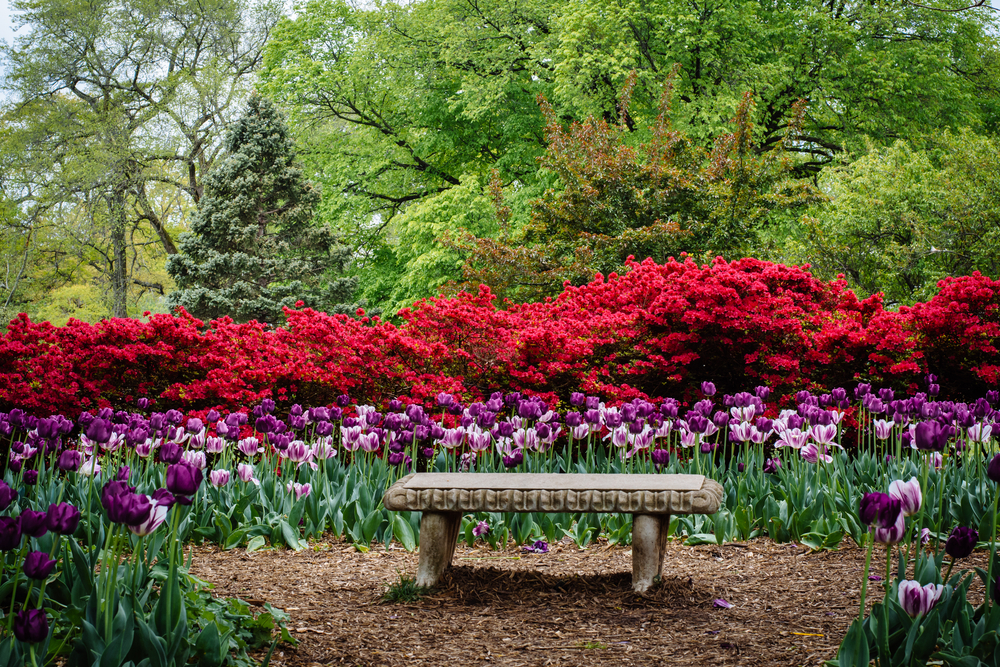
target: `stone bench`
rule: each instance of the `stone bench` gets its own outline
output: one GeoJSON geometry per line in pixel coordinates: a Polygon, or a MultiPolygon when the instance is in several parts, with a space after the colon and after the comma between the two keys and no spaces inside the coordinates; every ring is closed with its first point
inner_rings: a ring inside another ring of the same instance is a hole
{"type": "Polygon", "coordinates": [[[403,477],[387,490],[382,502],[389,511],[422,511],[417,586],[435,586],[452,559],[463,514],[476,512],[633,513],[632,547],[633,589],[644,593],[661,574],[670,516],[676,514],[711,514],[717,512],[724,494],[720,483],[700,475],[667,474],[555,474],[512,473],[415,473],[403,477]]]}

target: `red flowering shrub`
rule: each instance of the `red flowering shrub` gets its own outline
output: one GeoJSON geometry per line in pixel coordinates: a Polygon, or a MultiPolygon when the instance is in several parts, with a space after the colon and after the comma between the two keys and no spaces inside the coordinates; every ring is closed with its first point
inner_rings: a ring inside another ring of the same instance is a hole
{"type": "Polygon", "coordinates": [[[909,308],[901,308],[901,312],[910,319],[914,328],[921,336],[921,345],[925,350],[928,366],[938,377],[943,391],[951,394],[981,395],[988,389],[995,389],[1000,382],[1000,282],[976,272],[969,276],[944,279],[938,283],[939,293],[926,303],[919,303],[909,308]]]}
{"type": "Polygon", "coordinates": [[[109,320],[90,325],[76,320],[60,328],[19,316],[0,339],[0,408],[72,414],[101,405],[127,406],[140,396],[157,398],[157,408],[243,407],[266,397],[309,405],[329,403],[342,392],[367,403],[402,395],[427,403],[441,390],[475,400],[496,389],[520,391],[557,399],[576,389],[618,401],[638,396],[691,396],[701,380],[713,380],[720,392],[735,393],[763,383],[783,395],[802,388],[827,389],[863,380],[913,389],[925,371],[937,373],[954,398],[997,381],[1000,283],[978,275],[941,282],[941,293],[929,302],[895,313],[884,310],[879,295],[860,302],[843,281],[823,282],[804,269],[749,259],[728,263],[719,259],[706,267],[687,261],[629,263],[624,275],[599,276],[587,285],[566,288],[556,299],[498,309],[490,291],[424,300],[401,312],[404,322],[400,327],[375,318],[331,316],[308,309],[287,311],[287,326],[275,329],[259,323],[236,324],[226,318],[207,325],[185,313],[139,320],[109,320]]]}

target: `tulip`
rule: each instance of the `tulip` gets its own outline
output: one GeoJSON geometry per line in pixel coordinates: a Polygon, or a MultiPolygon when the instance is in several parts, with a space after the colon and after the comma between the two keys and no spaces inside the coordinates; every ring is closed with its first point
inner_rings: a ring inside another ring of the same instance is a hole
{"type": "Polygon", "coordinates": [[[19,518],[5,517],[0,517],[0,551],[9,551],[18,548],[21,543],[21,527],[19,518]]]}
{"type": "Polygon", "coordinates": [[[58,561],[50,558],[47,553],[39,551],[33,551],[28,553],[23,564],[22,569],[24,573],[28,578],[40,581],[47,579],[54,569],[58,561]]]}
{"type": "Polygon", "coordinates": [[[833,457],[827,454],[823,451],[814,443],[808,443],[802,447],[799,451],[802,458],[809,463],[815,464],[822,460],[827,463],[832,463],[833,457]]]}
{"type": "Polygon", "coordinates": [[[701,382],[701,390],[704,395],[710,397],[715,395],[716,391],[716,387],[713,382],[707,381],[701,382]]]}
{"type": "MultiPolygon", "coordinates": [[[[832,423],[827,425],[819,424],[813,425],[810,429],[810,435],[816,443],[823,445],[829,445],[834,443],[838,430],[836,425],[832,423]]],[[[826,412],[827,416],[832,413],[826,412]]]]}
{"type": "Polygon", "coordinates": [[[248,456],[251,457],[258,453],[261,453],[265,450],[260,446],[260,442],[257,438],[251,437],[239,440],[237,444],[239,451],[248,456]]]}
{"type": "Polygon", "coordinates": [[[210,436],[206,438],[204,447],[206,453],[217,454],[221,453],[225,450],[226,442],[224,438],[210,436]]]}
{"type": "Polygon", "coordinates": [[[204,470],[207,466],[207,458],[205,453],[201,451],[185,450],[182,455],[181,461],[200,470],[204,470]]]}
{"type": "Polygon", "coordinates": [[[38,476],[38,471],[33,469],[29,469],[24,472],[23,476],[23,480],[26,485],[33,486],[37,484],[38,476]]]}
{"type": "Polygon", "coordinates": [[[859,516],[863,524],[870,524],[874,523],[883,528],[890,528],[895,525],[902,509],[901,502],[897,499],[883,493],[866,493],[860,501],[859,516]]]}
{"type": "Polygon", "coordinates": [[[1,479],[0,480],[0,511],[6,510],[18,496],[18,492],[1,479]]]}
{"type": "Polygon", "coordinates": [[[938,451],[942,450],[947,443],[949,436],[948,432],[942,428],[941,424],[936,421],[924,421],[916,425],[914,433],[914,445],[915,449],[938,451]]]}
{"type": "Polygon", "coordinates": [[[112,522],[132,526],[138,525],[148,520],[153,508],[149,497],[131,492],[127,492],[117,495],[106,496],[108,501],[105,507],[112,522]]]}
{"type": "Polygon", "coordinates": [[[244,463],[240,463],[237,467],[237,474],[244,483],[252,482],[259,486],[260,482],[254,476],[254,469],[252,465],[244,463]]]}
{"type": "Polygon", "coordinates": [[[893,481],[889,487],[889,495],[899,500],[901,504],[901,510],[904,516],[911,516],[917,513],[920,509],[922,502],[922,497],[920,485],[916,477],[912,477],[909,481],[905,482],[898,480],[893,481]]]}
{"type": "Polygon", "coordinates": [[[490,528],[486,521],[480,521],[473,529],[473,534],[475,537],[479,537],[489,532],[490,528]]]}
{"type": "Polygon", "coordinates": [[[954,559],[959,559],[964,558],[970,555],[974,549],[978,540],[978,531],[968,527],[959,526],[954,529],[947,540],[945,546],[945,552],[954,559]]]}
{"type": "Polygon", "coordinates": [[[14,618],[13,625],[14,635],[19,642],[32,644],[41,642],[47,638],[49,633],[49,628],[46,613],[40,609],[19,611],[14,618]]]}
{"type": "Polygon", "coordinates": [[[767,474],[776,474],[778,469],[781,468],[781,463],[780,459],[776,458],[768,458],[765,462],[763,466],[763,472],[767,474]]]}
{"type": "Polygon", "coordinates": [[[157,494],[151,497],[145,496],[151,505],[151,510],[147,518],[143,521],[136,524],[127,524],[128,530],[137,536],[144,537],[154,532],[165,520],[169,509],[172,505],[174,501],[173,496],[164,490],[160,488],[160,499],[164,502],[161,504],[157,499],[157,494]]]}
{"type": "Polygon", "coordinates": [[[159,460],[169,465],[177,464],[181,459],[183,452],[182,448],[175,442],[165,442],[159,449],[159,460]]]}
{"type": "Polygon", "coordinates": [[[656,449],[652,451],[651,456],[652,462],[658,467],[662,467],[669,464],[670,456],[669,451],[665,449],[656,449]]]}
{"type": "Polygon", "coordinates": [[[878,419],[873,422],[875,429],[875,434],[878,439],[885,440],[890,437],[894,424],[893,422],[880,419],[878,419]]]}
{"type": "Polygon", "coordinates": [[[81,513],[76,507],[68,503],[60,503],[58,504],[50,504],[46,517],[46,524],[48,529],[54,533],[62,535],[70,535],[74,533],[81,519],[81,513]]]}
{"type": "Polygon", "coordinates": [[[944,589],[944,585],[936,584],[928,584],[922,587],[918,582],[911,580],[906,580],[899,583],[898,590],[898,600],[900,605],[907,614],[913,618],[927,614],[935,605],[941,596],[944,589]]]}
{"type": "Polygon", "coordinates": [[[160,488],[155,490],[153,494],[149,499],[158,506],[171,507],[176,503],[176,498],[166,488],[160,488]]]}
{"type": "Polygon", "coordinates": [[[48,528],[46,524],[46,513],[41,511],[36,511],[28,509],[22,512],[20,518],[21,531],[23,535],[36,538],[41,537],[48,532],[48,528]]]}
{"type": "Polygon", "coordinates": [[[290,493],[294,493],[296,502],[297,501],[304,497],[308,497],[311,492],[311,484],[301,484],[293,482],[289,482],[286,487],[286,490],[290,493]]]}
{"type": "MultiPolygon", "coordinates": [[[[199,469],[186,463],[179,463],[168,466],[166,476],[166,485],[168,490],[176,496],[188,497],[194,494],[200,486],[203,478],[202,471],[199,469]]],[[[182,504],[189,504],[190,500],[186,501],[178,498],[178,502],[182,504]]]]}
{"type": "Polygon", "coordinates": [[[209,480],[212,485],[216,487],[222,487],[229,483],[231,476],[229,470],[219,469],[214,469],[209,474],[209,480]]]}
{"type": "Polygon", "coordinates": [[[57,461],[57,467],[61,470],[69,472],[74,472],[79,469],[83,461],[83,453],[77,450],[66,450],[61,453],[57,461]]]}
{"type": "Polygon", "coordinates": [[[899,512],[895,523],[891,526],[887,527],[874,525],[873,536],[875,541],[883,544],[890,545],[898,544],[903,539],[905,532],[905,520],[903,514],[899,512]]]}
{"type": "Polygon", "coordinates": [[[990,460],[987,466],[986,471],[988,478],[994,482],[1000,483],[1000,453],[998,453],[990,460]]]}

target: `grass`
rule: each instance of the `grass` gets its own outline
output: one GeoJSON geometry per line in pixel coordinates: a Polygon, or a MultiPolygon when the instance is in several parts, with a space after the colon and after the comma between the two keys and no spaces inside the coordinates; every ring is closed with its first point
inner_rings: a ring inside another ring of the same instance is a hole
{"type": "Polygon", "coordinates": [[[414,578],[398,572],[398,580],[390,584],[382,596],[382,601],[389,603],[398,603],[413,602],[418,600],[430,592],[430,588],[418,586],[414,578]]]}

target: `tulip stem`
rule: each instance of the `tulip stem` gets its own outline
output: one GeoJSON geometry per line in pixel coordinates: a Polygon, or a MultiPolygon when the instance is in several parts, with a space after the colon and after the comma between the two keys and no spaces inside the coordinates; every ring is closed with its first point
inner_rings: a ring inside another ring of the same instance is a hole
{"type": "Polygon", "coordinates": [[[867,592],[868,578],[873,550],[874,545],[874,541],[869,534],[867,537],[868,543],[864,568],[863,575],[860,601],[859,620],[864,618],[865,606],[867,592]]]}
{"type": "Polygon", "coordinates": [[[988,563],[987,578],[987,589],[985,592],[985,606],[986,612],[989,612],[992,604],[992,598],[994,586],[992,572],[996,549],[996,519],[998,498],[1000,498],[1000,488],[994,487],[994,494],[993,505],[991,515],[990,548],[990,555],[988,563]]]}

